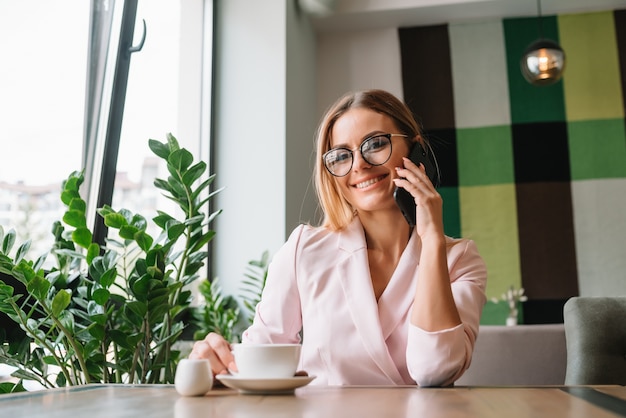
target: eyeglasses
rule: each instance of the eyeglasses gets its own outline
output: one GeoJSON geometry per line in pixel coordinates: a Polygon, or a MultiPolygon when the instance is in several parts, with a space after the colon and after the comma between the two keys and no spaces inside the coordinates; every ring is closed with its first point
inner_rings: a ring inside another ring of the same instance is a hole
{"type": "MultiPolygon", "coordinates": [[[[387,162],[392,153],[391,137],[407,137],[407,135],[401,134],[389,134],[379,134],[365,139],[358,148],[364,160],[369,164],[373,166],[378,166],[387,162]]],[[[348,174],[352,167],[354,160],[354,151],[347,148],[339,147],[327,151],[323,156],[323,161],[326,168],[333,176],[342,177],[348,174]]]]}

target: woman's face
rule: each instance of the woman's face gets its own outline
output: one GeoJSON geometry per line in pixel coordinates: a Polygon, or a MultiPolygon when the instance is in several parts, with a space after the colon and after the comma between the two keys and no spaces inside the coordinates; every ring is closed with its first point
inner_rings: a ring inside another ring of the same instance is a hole
{"type": "Polygon", "coordinates": [[[389,159],[383,165],[373,166],[364,160],[359,150],[362,142],[366,139],[378,134],[397,134],[401,133],[389,117],[371,110],[362,108],[353,108],[344,113],[335,123],[331,132],[331,148],[343,147],[353,150],[353,163],[352,168],[348,174],[342,177],[334,177],[340,191],[345,198],[357,211],[394,210],[398,209],[393,197],[395,186],[392,179],[398,177],[395,168],[404,166],[402,158],[408,155],[407,138],[397,136],[391,137],[392,153],[389,159]]]}

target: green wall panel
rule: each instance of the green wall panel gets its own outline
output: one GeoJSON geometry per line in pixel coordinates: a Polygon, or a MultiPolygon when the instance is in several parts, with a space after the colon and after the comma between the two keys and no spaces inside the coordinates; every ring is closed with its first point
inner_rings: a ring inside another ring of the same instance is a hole
{"type": "Polygon", "coordinates": [[[584,14],[566,15],[558,17],[558,23],[562,47],[566,53],[567,63],[563,78],[566,109],[568,121],[596,119],[619,118],[624,116],[622,95],[620,73],[616,36],[613,14],[609,12],[584,14]]]}
{"type": "Polygon", "coordinates": [[[467,129],[457,129],[457,141],[459,186],[469,186],[495,184],[514,183],[514,176],[512,143],[510,125],[467,129]]]}
{"type": "MultiPolygon", "coordinates": [[[[494,21],[399,29],[405,98],[423,123],[427,134],[431,139],[443,173],[443,185],[438,189],[443,198],[444,226],[446,235],[474,239],[488,266],[487,297],[498,297],[511,286],[524,287],[529,300],[524,304],[523,318],[528,323],[562,322],[562,304],[571,296],[589,296],[625,293],[626,182],[626,126],[624,118],[626,83],[626,10],[543,17],[543,36],[563,45],[568,61],[563,79],[551,86],[531,86],[521,75],[520,60],[525,49],[540,38],[537,18],[517,18],[494,21]],[[425,65],[424,57],[429,57],[429,65],[425,65]]],[[[503,324],[507,312],[502,304],[487,302],[480,323],[503,324]]]]}
{"type": "Polygon", "coordinates": [[[572,180],[577,180],[626,177],[626,137],[624,119],[606,119],[604,120],[596,120],[572,122],[568,122],[568,130],[571,176],[572,180]]]}
{"type": "MultiPolygon", "coordinates": [[[[551,86],[532,86],[521,76],[520,61],[523,53],[530,44],[539,38],[536,18],[524,18],[522,19],[507,19],[503,20],[507,57],[507,69],[509,84],[511,115],[512,124],[518,123],[552,121],[565,121],[565,112],[562,85],[562,80],[551,86]]],[[[543,21],[543,27],[544,37],[558,42],[558,32],[555,17],[544,16],[543,21]]]]}
{"type": "Polygon", "coordinates": [[[521,272],[519,254],[519,241],[517,225],[516,204],[516,185],[512,184],[466,187],[459,188],[461,214],[462,236],[476,241],[479,250],[487,265],[488,272],[487,297],[498,297],[512,285],[516,287],[521,287],[521,272]]]}
{"type": "Polygon", "coordinates": [[[461,237],[461,223],[459,209],[459,195],[457,187],[440,187],[438,191],[442,197],[443,201],[443,210],[444,230],[445,234],[451,237],[461,237]]]}
{"type": "MultiPolygon", "coordinates": [[[[503,301],[499,301],[496,303],[490,300],[488,300],[483,309],[480,321],[480,325],[505,325],[509,312],[509,308],[507,303],[503,301]]],[[[524,303],[518,303],[518,323],[520,324],[524,323],[524,314],[523,316],[524,307],[524,303]]]]}

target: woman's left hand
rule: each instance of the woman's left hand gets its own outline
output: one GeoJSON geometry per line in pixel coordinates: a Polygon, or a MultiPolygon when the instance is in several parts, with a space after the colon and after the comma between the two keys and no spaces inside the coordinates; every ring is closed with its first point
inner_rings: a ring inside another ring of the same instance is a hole
{"type": "Polygon", "coordinates": [[[453,328],[461,323],[460,316],[452,292],[447,261],[446,242],[443,226],[442,199],[428,177],[422,164],[419,167],[407,158],[403,158],[404,168],[397,168],[397,173],[403,179],[394,179],[395,184],[399,187],[403,187],[413,196],[416,206],[416,230],[422,243],[419,261],[419,275],[421,279],[417,281],[413,306],[411,314],[411,323],[424,330],[431,332],[453,328]]]}
{"type": "Polygon", "coordinates": [[[403,158],[404,163],[404,167],[395,167],[400,178],[393,179],[396,186],[401,187],[408,191],[414,199],[416,206],[416,224],[417,232],[422,239],[426,238],[431,234],[436,234],[437,237],[441,237],[443,233],[442,199],[425,172],[425,167],[421,163],[419,167],[408,158],[403,158]]]}

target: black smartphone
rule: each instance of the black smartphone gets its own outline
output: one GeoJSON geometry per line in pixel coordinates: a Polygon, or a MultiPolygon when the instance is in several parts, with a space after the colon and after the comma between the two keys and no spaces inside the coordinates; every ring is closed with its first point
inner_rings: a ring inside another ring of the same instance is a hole
{"type": "MultiPolygon", "coordinates": [[[[420,142],[415,142],[412,146],[409,155],[409,159],[417,165],[423,164],[427,175],[435,187],[439,187],[439,173],[434,156],[428,146],[424,147],[420,142]]],[[[394,197],[405,218],[412,228],[416,222],[416,207],[414,199],[411,194],[402,188],[396,187],[394,193],[394,197]]]]}

